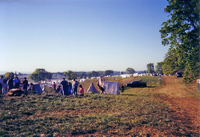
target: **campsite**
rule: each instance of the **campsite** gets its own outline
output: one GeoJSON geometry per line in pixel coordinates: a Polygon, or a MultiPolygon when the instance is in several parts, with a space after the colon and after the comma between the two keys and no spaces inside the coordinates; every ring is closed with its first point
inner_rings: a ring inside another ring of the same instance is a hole
{"type": "Polygon", "coordinates": [[[119,85],[128,83],[134,80],[139,80],[147,83],[147,87],[141,88],[133,88],[125,87],[125,90],[118,95],[112,94],[102,94],[86,92],[93,82],[94,87],[98,90],[96,84],[99,79],[89,79],[81,83],[85,89],[85,93],[83,97],[75,97],[71,95],[67,96],[63,96],[49,91],[48,94],[44,92],[40,94],[33,94],[17,96],[12,96],[0,95],[0,125],[0,136],[70,136],[198,136],[199,132],[199,93],[196,85],[196,81],[189,83],[184,83],[181,78],[177,78],[174,76],[163,76],[160,80],[158,76],[133,77],[121,78],[106,78],[106,81],[119,83],[119,85]]]}

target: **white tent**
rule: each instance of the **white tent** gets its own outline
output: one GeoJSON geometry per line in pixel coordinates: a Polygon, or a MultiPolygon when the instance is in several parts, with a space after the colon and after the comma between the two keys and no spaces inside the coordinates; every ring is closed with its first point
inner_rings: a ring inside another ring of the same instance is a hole
{"type": "Polygon", "coordinates": [[[103,88],[105,88],[105,93],[108,94],[114,94],[119,95],[120,93],[119,87],[119,83],[117,82],[113,82],[103,81],[103,88]]]}
{"type": "Polygon", "coordinates": [[[98,93],[98,92],[95,87],[93,83],[92,82],[90,86],[87,91],[87,92],[98,93]]]}

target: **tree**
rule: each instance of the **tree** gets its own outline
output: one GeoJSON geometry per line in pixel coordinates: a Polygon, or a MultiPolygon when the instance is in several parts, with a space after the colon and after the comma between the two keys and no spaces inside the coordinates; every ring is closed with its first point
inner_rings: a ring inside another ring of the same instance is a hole
{"type": "Polygon", "coordinates": [[[127,75],[128,74],[132,74],[136,72],[135,71],[133,68],[128,67],[126,70],[127,75]]]}
{"type": "Polygon", "coordinates": [[[5,84],[7,80],[12,77],[13,78],[14,77],[14,73],[12,72],[6,72],[4,76],[3,75],[4,79],[3,81],[5,84]]]}
{"type": "Polygon", "coordinates": [[[98,77],[99,76],[99,72],[93,71],[91,72],[93,77],[98,77]]]}
{"type": "Polygon", "coordinates": [[[151,63],[147,64],[147,72],[150,73],[154,73],[155,72],[154,69],[154,63],[151,63]]]}
{"type": "Polygon", "coordinates": [[[74,72],[70,70],[66,71],[68,72],[64,72],[64,76],[65,74],[68,80],[77,79],[77,74],[74,72]]]}
{"type": "MultiPolygon", "coordinates": [[[[169,17],[171,18],[164,22],[163,23],[160,31],[161,35],[162,41],[163,46],[170,45],[169,51],[174,50],[175,50],[174,54],[176,54],[177,58],[177,62],[179,69],[184,69],[184,79],[189,81],[194,79],[198,77],[199,73],[199,21],[198,23],[199,17],[199,0],[168,0],[168,4],[164,10],[165,12],[169,13],[169,17]]],[[[164,66],[166,66],[165,61],[164,62],[164,66]]],[[[169,55],[172,56],[174,55],[169,55]]]]}
{"type": "Polygon", "coordinates": [[[114,71],[112,70],[107,70],[103,73],[105,73],[105,75],[110,75],[114,73],[114,71]]]}
{"type": "Polygon", "coordinates": [[[92,77],[92,73],[91,72],[87,72],[87,77],[90,78],[92,77]]]}
{"type": "Polygon", "coordinates": [[[52,75],[54,74],[51,73],[46,71],[46,70],[42,68],[39,68],[35,70],[29,77],[31,79],[37,82],[43,80],[52,79],[52,75]]]}
{"type": "Polygon", "coordinates": [[[163,62],[158,62],[156,66],[156,71],[157,73],[162,74],[163,73],[162,68],[163,62]]]}

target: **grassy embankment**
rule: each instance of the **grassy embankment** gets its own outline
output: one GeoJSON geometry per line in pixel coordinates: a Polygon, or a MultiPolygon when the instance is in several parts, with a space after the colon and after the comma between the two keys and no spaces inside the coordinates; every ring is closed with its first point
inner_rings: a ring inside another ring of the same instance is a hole
{"type": "MultiPolygon", "coordinates": [[[[171,114],[175,112],[168,107],[159,97],[162,95],[150,92],[159,87],[159,83],[163,83],[156,77],[143,77],[141,81],[146,81],[148,87],[144,88],[126,88],[124,93],[117,95],[91,94],[87,94],[83,97],[74,98],[73,96],[62,96],[51,93],[47,96],[44,92],[42,95],[31,94],[26,96],[16,97],[8,97],[0,94],[0,136],[37,136],[44,134],[47,136],[55,136],[62,135],[64,136],[92,134],[97,135],[113,135],[117,136],[128,135],[134,135],[143,136],[159,134],[162,135],[196,135],[198,134],[192,131],[193,126],[176,123],[171,114]]],[[[108,80],[121,82],[119,84],[124,84],[133,80],[139,80],[141,79],[132,77],[127,79],[117,78],[118,79],[108,78],[108,80]]],[[[89,80],[81,84],[86,90],[91,83],[98,80],[89,80]]]]}

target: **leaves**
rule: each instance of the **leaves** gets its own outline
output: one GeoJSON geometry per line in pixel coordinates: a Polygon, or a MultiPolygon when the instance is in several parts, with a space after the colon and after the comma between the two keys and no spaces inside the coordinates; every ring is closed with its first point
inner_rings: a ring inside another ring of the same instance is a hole
{"type": "Polygon", "coordinates": [[[168,13],[170,18],[166,21],[162,23],[162,26],[160,30],[162,40],[162,44],[166,46],[167,45],[171,45],[167,54],[171,54],[165,58],[164,64],[163,66],[166,73],[172,73],[176,70],[178,70],[185,69],[185,73],[184,78],[187,79],[195,79],[197,76],[198,70],[198,66],[197,62],[199,62],[199,52],[198,54],[199,48],[199,21],[198,23],[199,17],[199,7],[198,0],[168,0],[168,4],[164,10],[167,14],[168,13]],[[168,62],[173,61],[170,63],[168,62]]]}
{"type": "Polygon", "coordinates": [[[51,79],[53,74],[49,72],[48,73],[45,69],[41,68],[39,68],[35,70],[29,77],[31,79],[37,82],[42,80],[51,79]]]}

